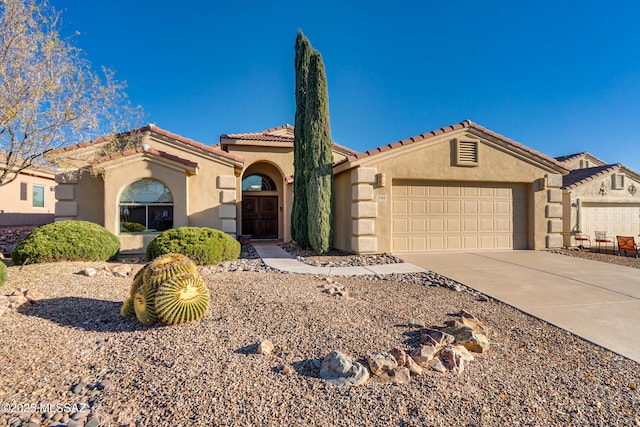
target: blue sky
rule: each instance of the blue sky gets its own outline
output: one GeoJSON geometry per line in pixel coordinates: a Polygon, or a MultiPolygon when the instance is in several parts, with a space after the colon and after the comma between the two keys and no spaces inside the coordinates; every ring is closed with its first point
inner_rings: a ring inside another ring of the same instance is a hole
{"type": "Polygon", "coordinates": [[[104,65],[116,70],[118,79],[127,80],[129,99],[145,108],[146,121],[206,144],[217,144],[220,134],[258,131],[294,121],[294,46],[297,30],[301,28],[324,59],[328,78],[332,136],[335,142],[362,151],[468,119],[551,156],[587,151],[610,163],[623,163],[640,172],[640,133],[634,128],[640,117],[640,34],[637,29],[640,1],[547,1],[525,2],[503,1],[333,1],[244,1],[50,0],[54,7],[63,12],[63,30],[69,34],[78,31],[73,41],[96,67],[104,65]]]}

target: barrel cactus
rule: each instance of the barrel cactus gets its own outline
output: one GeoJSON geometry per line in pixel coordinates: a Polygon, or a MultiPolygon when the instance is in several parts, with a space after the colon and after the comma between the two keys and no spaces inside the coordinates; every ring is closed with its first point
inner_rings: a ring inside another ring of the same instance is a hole
{"type": "Polygon", "coordinates": [[[163,282],[156,292],[155,303],[156,314],[161,322],[168,324],[179,324],[195,320],[201,317],[203,313],[207,310],[209,301],[209,292],[202,278],[199,274],[184,274],[163,282]]]}
{"type": "Polygon", "coordinates": [[[146,265],[134,276],[128,297],[121,309],[121,316],[126,317],[131,317],[135,315],[143,324],[150,325],[159,321],[170,325],[183,323],[196,320],[202,317],[208,308],[209,300],[209,292],[202,277],[198,272],[195,264],[191,259],[183,255],[171,253],[159,257],[146,265]]]}

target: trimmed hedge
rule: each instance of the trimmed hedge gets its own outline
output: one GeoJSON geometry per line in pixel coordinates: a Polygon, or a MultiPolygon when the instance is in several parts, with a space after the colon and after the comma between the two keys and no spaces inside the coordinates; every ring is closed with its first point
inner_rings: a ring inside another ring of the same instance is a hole
{"type": "Polygon", "coordinates": [[[132,222],[121,222],[121,232],[144,232],[147,228],[143,225],[138,223],[132,222]]]}
{"type": "Polygon", "coordinates": [[[0,261],[0,286],[4,284],[7,278],[7,268],[4,262],[0,261]]]}
{"type": "Polygon", "coordinates": [[[104,261],[117,258],[120,247],[120,243],[117,237],[100,225],[85,221],[72,221],[55,222],[37,228],[18,244],[11,255],[13,265],[21,265],[25,263],[38,263],[62,261],[104,261]]]}
{"type": "Polygon", "coordinates": [[[155,238],[147,245],[146,254],[147,261],[151,261],[159,256],[171,253],[176,253],[184,255],[190,258],[198,265],[213,265],[225,261],[235,260],[239,256],[241,247],[239,242],[229,235],[221,231],[214,229],[202,227],[179,227],[181,228],[168,230],[155,238]]]}

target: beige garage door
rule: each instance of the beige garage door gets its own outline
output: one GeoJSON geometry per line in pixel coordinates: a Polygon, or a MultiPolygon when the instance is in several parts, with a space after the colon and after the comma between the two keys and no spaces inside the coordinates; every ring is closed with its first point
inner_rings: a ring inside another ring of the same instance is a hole
{"type": "Polygon", "coordinates": [[[633,236],[637,238],[640,233],[640,204],[622,204],[610,203],[606,204],[602,203],[594,204],[583,202],[581,215],[582,219],[581,229],[584,233],[590,235],[593,239],[595,236],[595,231],[605,231],[608,236],[615,237],[616,235],[633,236]]]}
{"type": "Polygon", "coordinates": [[[400,181],[393,184],[392,221],[393,251],[400,252],[465,250],[527,249],[527,224],[526,191],[524,185],[503,185],[497,184],[475,185],[450,184],[400,181]]]}

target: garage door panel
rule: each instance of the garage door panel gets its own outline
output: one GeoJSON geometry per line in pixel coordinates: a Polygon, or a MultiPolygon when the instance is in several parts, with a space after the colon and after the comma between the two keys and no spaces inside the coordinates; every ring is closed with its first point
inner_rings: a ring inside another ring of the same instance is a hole
{"type": "Polygon", "coordinates": [[[525,185],[468,185],[421,182],[393,182],[393,251],[424,251],[500,249],[525,249],[527,245],[527,217],[526,200],[527,194],[525,185]],[[398,221],[402,217],[407,221],[398,221]],[[409,223],[409,231],[405,228],[409,223]]]}
{"type": "Polygon", "coordinates": [[[607,235],[612,236],[620,235],[633,236],[638,236],[640,233],[640,203],[583,203],[581,210],[581,226],[582,232],[595,238],[595,231],[605,231],[607,235]]]}

